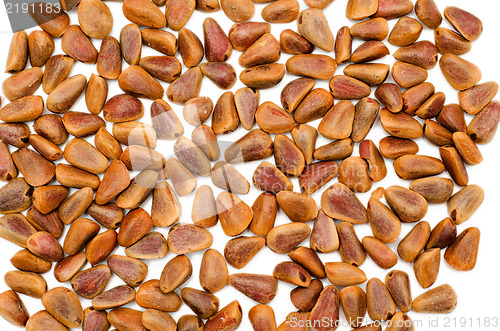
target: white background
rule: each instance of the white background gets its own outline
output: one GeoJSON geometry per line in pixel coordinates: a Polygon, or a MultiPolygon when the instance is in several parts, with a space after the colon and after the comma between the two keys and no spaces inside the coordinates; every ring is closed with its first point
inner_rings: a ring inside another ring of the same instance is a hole
{"type": "MultiPolygon", "coordinates": [[[[474,225],[481,230],[481,241],[476,268],[469,272],[458,272],[451,268],[442,260],[439,276],[435,285],[449,283],[455,288],[459,298],[458,306],[453,314],[445,316],[424,315],[410,312],[410,318],[421,321],[421,330],[456,329],[463,328],[471,330],[488,329],[482,325],[488,317],[500,319],[498,304],[500,293],[498,282],[498,249],[500,226],[498,213],[500,177],[499,170],[500,158],[499,154],[500,136],[491,143],[480,148],[485,158],[484,162],[474,167],[468,167],[470,182],[481,186],[485,189],[486,197],[483,204],[470,220],[458,227],[459,232],[474,225]],[[437,327],[429,326],[430,321],[437,323],[437,327]]],[[[441,11],[448,5],[456,5],[472,12],[483,20],[484,32],[478,41],[474,42],[472,51],[463,57],[479,65],[483,74],[482,82],[500,79],[500,68],[498,57],[498,42],[500,2],[493,0],[435,0],[441,11]]],[[[275,254],[265,247],[242,269],[238,271],[229,266],[229,273],[240,272],[271,274],[276,263],[288,260],[287,256],[275,254]]],[[[221,308],[236,298],[241,303],[244,316],[241,330],[252,330],[247,317],[248,311],[255,303],[229,286],[216,294],[220,300],[221,308]]],[[[296,310],[289,300],[289,293],[293,286],[279,282],[278,296],[269,304],[274,308],[278,324],[282,322],[288,313],[296,310]]],[[[345,19],[346,0],[336,0],[324,10],[334,36],[340,27],[356,23],[345,19]]],[[[207,15],[196,11],[186,25],[202,39],[202,21],[209,15],[215,18],[227,34],[233,23],[221,11],[207,15]]],[[[3,5],[0,9],[0,67],[5,65],[11,34],[8,20],[3,5]]],[[[443,78],[438,66],[429,71],[429,81],[436,85],[436,91],[445,91],[448,103],[458,103],[456,93],[443,78]]],[[[0,268],[3,274],[13,268],[8,259],[21,248],[2,239],[1,243],[0,268]]],[[[121,2],[106,2],[114,14],[114,26],[111,34],[118,39],[121,28],[128,23],[121,12],[121,2]]],[[[275,88],[261,91],[261,102],[272,101],[279,104],[280,91],[286,83],[298,77],[287,74],[282,82],[275,88]]],[[[175,255],[169,252],[166,257],[160,260],[148,261],[149,271],[147,279],[158,279],[165,264],[175,255]]],[[[432,227],[447,216],[445,205],[431,206],[424,220],[428,221],[432,227]]],[[[386,161],[389,173],[386,179],[374,185],[373,189],[398,184],[408,187],[409,181],[398,180],[390,161],[386,161]]],[[[185,285],[200,289],[198,275],[202,252],[188,254],[194,267],[193,276],[185,285]]],[[[368,257],[362,268],[369,278],[377,277],[383,280],[389,271],[378,268],[368,257]]],[[[417,283],[410,265],[401,260],[394,268],[408,272],[411,278],[413,298],[425,291],[417,283]]],[[[214,243],[212,247],[222,252],[228,239],[218,225],[210,229],[214,236],[214,243]]],[[[210,96],[214,102],[224,92],[216,88],[209,80],[204,78],[201,95],[210,96]]],[[[440,157],[437,148],[422,138],[417,140],[420,147],[420,154],[440,157]]],[[[191,205],[195,192],[181,199],[183,209],[182,222],[190,222],[191,205]]],[[[89,78],[92,73],[97,73],[94,65],[75,63],[71,75],[81,73],[89,78]]],[[[378,146],[378,141],[386,135],[378,120],[367,138],[372,139],[378,146]]],[[[255,168],[260,160],[237,167],[250,183],[255,168]]],[[[31,314],[43,309],[40,301],[21,295],[31,314]]],[[[277,39],[282,30],[288,28],[296,30],[296,21],[288,24],[272,24],[272,33],[277,39]]],[[[193,127],[182,120],[182,106],[171,104],[184,125],[186,137],[190,137],[193,127]]],[[[157,149],[167,156],[172,155],[172,141],[159,141],[157,149]]],[[[228,135],[219,137],[219,141],[234,141],[247,132],[241,128],[228,135]]],[[[240,197],[250,205],[261,192],[252,187],[251,193],[240,197]]],[[[355,226],[360,238],[371,234],[369,224],[355,226]]],[[[340,256],[336,253],[320,255],[323,262],[340,261],[340,256]]],[[[44,275],[50,288],[61,285],[53,278],[52,270],[44,275]]],[[[150,124],[149,109],[152,101],[141,99],[145,106],[146,115],[140,120],[150,124]]],[[[240,53],[235,51],[229,61],[236,69],[238,74],[242,70],[237,63],[240,53]]],[[[117,81],[108,81],[110,88],[109,96],[120,93],[117,81]]],[[[71,110],[87,112],[83,96],[71,110]]],[[[420,40],[433,40],[433,32],[425,27],[420,40]]],[[[184,314],[193,313],[184,305],[181,310],[172,314],[176,320],[184,314]]],[[[263,21],[259,13],[265,5],[255,4],[256,12],[253,21],[263,21]]],[[[337,180],[335,179],[313,195],[318,204],[323,191],[337,180]]],[[[123,283],[117,276],[113,276],[106,290],[123,283]]],[[[290,222],[281,211],[276,219],[276,225],[290,222]]],[[[413,224],[403,224],[401,239],[412,229],[413,224]]],[[[0,318],[0,329],[13,329],[12,325],[0,318]]],[[[160,54],[147,47],[143,47],[143,56],[160,54]]],[[[69,12],[72,24],[77,24],[77,12],[69,12]]],[[[211,183],[208,178],[198,178],[198,186],[211,183]]],[[[394,63],[393,56],[388,56],[377,62],[394,63]]],[[[366,204],[370,193],[359,194],[360,199],[366,204]]],[[[62,54],[59,37],[56,41],[56,54],[62,54]]],[[[326,139],[318,137],[317,147],[328,143],[326,139]]],[[[327,87],[328,81],[318,81],[316,87],[327,87]]],[[[148,199],[143,207],[150,212],[151,199],[148,199]]],[[[289,56],[283,53],[279,62],[285,63],[289,56]]],[[[91,305],[88,300],[82,299],[83,309],[91,305]]],[[[298,181],[293,179],[294,191],[299,191],[298,181]]],[[[9,289],[0,281],[0,292],[9,289]]],[[[99,49],[101,40],[93,40],[94,45],[99,49]]],[[[119,247],[114,253],[123,255],[123,248],[119,247]]],[[[169,229],[156,229],[166,236],[169,229]]],[[[345,65],[337,68],[337,74],[341,74],[345,65]]],[[[2,81],[10,75],[1,73],[0,77],[2,81]]],[[[239,81],[231,91],[243,86],[239,81]]],[[[46,96],[40,87],[36,94],[46,96]]],[[[306,9],[306,5],[300,0],[301,10],[306,9]]],[[[397,20],[392,20],[388,22],[392,28],[397,20]]],[[[442,27],[451,27],[444,19],[442,27]]],[[[397,49],[387,43],[392,53],[397,49]]],[[[2,105],[6,105],[6,98],[2,96],[2,105]]],[[[222,191],[214,187],[214,191],[217,195],[222,191]]],[[[355,41],[353,48],[359,45],[361,41],[355,41]]],[[[314,53],[325,53],[317,48],[314,53]]],[[[359,155],[356,144],[354,155],[359,155]]],[[[129,304],[133,308],[139,308],[134,304],[129,304]]],[[[346,326],[339,330],[350,330],[346,326]]],[[[396,249],[398,241],[391,248],[396,249]]],[[[169,84],[162,83],[165,89],[169,84]]],[[[317,126],[318,120],[311,124],[317,126]]],[[[243,235],[252,235],[249,231],[243,235]]]]}

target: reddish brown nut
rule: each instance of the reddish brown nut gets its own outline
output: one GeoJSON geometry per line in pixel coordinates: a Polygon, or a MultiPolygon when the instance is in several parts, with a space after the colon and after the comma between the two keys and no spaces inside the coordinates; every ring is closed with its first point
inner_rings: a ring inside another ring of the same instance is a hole
{"type": "Polygon", "coordinates": [[[368,163],[362,158],[352,156],[341,162],[339,166],[338,177],[339,182],[347,186],[355,192],[361,193],[366,192],[370,190],[372,186],[372,180],[370,174],[368,163]]]}
{"type": "Polygon", "coordinates": [[[379,17],[383,17],[387,19],[392,19],[407,15],[407,14],[411,13],[413,9],[413,5],[412,1],[408,0],[400,0],[396,1],[390,0],[378,0],[378,8],[374,16],[379,17]]]}
{"type": "Polygon", "coordinates": [[[301,223],[291,222],[293,223],[284,224],[276,227],[269,231],[266,237],[266,243],[269,248],[274,252],[278,254],[282,254],[290,252],[309,236],[311,230],[309,226],[305,223],[301,223]]]}
{"type": "Polygon", "coordinates": [[[265,33],[258,39],[253,43],[240,55],[238,63],[243,67],[249,67],[262,64],[270,63],[278,61],[281,55],[281,50],[280,45],[278,41],[273,35],[269,33],[265,33]]]}
{"type": "Polygon", "coordinates": [[[415,192],[400,186],[391,186],[384,190],[384,197],[389,205],[402,221],[407,222],[415,222],[420,220],[427,214],[428,204],[424,197],[415,192]]]}
{"type": "Polygon", "coordinates": [[[95,237],[87,244],[86,249],[87,258],[90,264],[93,266],[103,261],[110,255],[117,245],[117,233],[113,230],[108,230],[103,232],[95,237]]]}
{"type": "Polygon", "coordinates": [[[131,23],[123,27],[120,33],[120,42],[121,52],[124,59],[128,64],[133,65],[138,64],[141,57],[142,43],[142,39],[141,32],[139,28],[136,24],[131,23]]]}
{"type": "Polygon", "coordinates": [[[389,269],[393,267],[397,262],[397,257],[395,253],[386,245],[381,241],[373,237],[367,236],[362,239],[362,243],[363,247],[372,260],[382,269],[389,269]]]}
{"type": "Polygon", "coordinates": [[[332,161],[324,161],[322,162],[318,162],[307,165],[302,173],[299,177],[299,184],[302,192],[306,194],[311,194],[318,190],[325,185],[337,175],[338,167],[336,162],[332,161]]]}
{"type": "Polygon", "coordinates": [[[9,290],[4,292],[0,294],[0,315],[9,322],[14,325],[21,327],[25,326],[30,317],[29,313],[26,308],[23,302],[17,294],[13,291],[9,290]]]}
{"type": "Polygon", "coordinates": [[[128,20],[136,24],[150,27],[155,28],[161,28],[165,27],[166,23],[166,17],[157,6],[153,3],[148,1],[142,0],[125,0],[122,7],[123,13],[128,20]]]}
{"type": "Polygon", "coordinates": [[[442,16],[434,0],[417,0],[415,4],[415,12],[420,21],[424,23],[428,28],[433,29],[438,28],[442,21],[442,16]]]}
{"type": "Polygon", "coordinates": [[[339,253],[343,262],[355,266],[359,266],[363,264],[366,258],[366,253],[363,247],[361,242],[359,240],[352,224],[347,222],[343,222],[337,225],[337,230],[339,237],[339,253]]]}
{"type": "Polygon", "coordinates": [[[390,136],[384,138],[380,140],[379,144],[379,148],[381,153],[383,157],[390,159],[396,159],[404,155],[412,155],[418,153],[419,148],[417,144],[413,140],[394,137],[390,136]]]}
{"type": "Polygon", "coordinates": [[[236,330],[241,323],[242,317],[242,310],[240,305],[238,301],[233,301],[226,306],[222,308],[215,314],[208,319],[205,324],[205,331],[228,330],[236,330]]]}
{"type": "Polygon", "coordinates": [[[142,331],[146,331],[142,323],[142,319],[143,313],[140,311],[128,308],[115,308],[109,312],[107,317],[110,324],[118,329],[125,329],[130,328],[134,330],[142,331]]]}
{"type": "Polygon", "coordinates": [[[263,22],[241,22],[233,25],[229,31],[228,36],[234,49],[238,51],[244,51],[257,40],[266,33],[270,33],[271,27],[269,23],[263,22]]]}
{"type": "Polygon", "coordinates": [[[396,172],[400,178],[407,179],[413,179],[431,176],[441,174],[445,169],[445,165],[439,159],[432,157],[420,155],[405,155],[396,159],[393,165],[396,172]]]}
{"type": "Polygon", "coordinates": [[[237,269],[242,269],[265,245],[265,239],[261,237],[255,236],[253,237],[240,237],[232,239],[228,241],[224,249],[224,256],[228,264],[232,266],[237,269]]]}
{"type": "Polygon", "coordinates": [[[340,303],[346,319],[351,327],[357,327],[361,326],[361,319],[363,319],[366,313],[366,295],[364,291],[359,287],[355,286],[350,286],[342,289],[339,294],[340,303]]]}
{"type": "Polygon", "coordinates": [[[470,41],[474,41],[478,39],[481,34],[483,29],[483,25],[480,19],[468,12],[456,7],[450,6],[445,8],[444,13],[445,18],[460,32],[460,34],[470,41]]]}
{"type": "Polygon", "coordinates": [[[219,299],[212,294],[203,291],[188,287],[184,287],[181,291],[181,297],[184,303],[197,315],[202,318],[208,318],[215,314],[219,307],[219,299]]]}
{"type": "Polygon", "coordinates": [[[425,82],[412,87],[411,87],[402,93],[403,97],[403,111],[408,114],[413,116],[418,108],[435,92],[435,88],[433,84],[428,82],[425,82]]]}
{"type": "Polygon", "coordinates": [[[77,328],[83,323],[83,310],[80,301],[75,293],[69,289],[64,287],[55,287],[44,294],[42,298],[42,303],[49,313],[56,318],[56,319],[69,328],[77,328]]]}
{"type": "Polygon", "coordinates": [[[277,105],[272,102],[268,101],[260,105],[257,110],[255,114],[255,119],[260,128],[265,132],[270,133],[284,133],[288,132],[292,130],[295,124],[292,116],[287,112],[282,109],[277,105]]]}
{"type": "Polygon", "coordinates": [[[203,30],[205,42],[205,56],[209,62],[224,62],[228,60],[232,53],[232,46],[227,36],[216,21],[212,18],[206,18],[203,23],[203,30]]]}
{"type": "Polygon", "coordinates": [[[14,33],[12,37],[8,54],[7,59],[6,68],[5,72],[12,73],[16,73],[20,71],[24,70],[27,63],[28,55],[28,35],[23,31],[19,31],[14,33]]]}
{"type": "Polygon", "coordinates": [[[227,284],[229,275],[225,259],[221,253],[214,249],[209,249],[204,252],[200,267],[200,272],[199,276],[200,284],[204,290],[212,294],[224,288],[227,284]]]}
{"type": "Polygon", "coordinates": [[[448,200],[447,205],[448,210],[450,217],[456,224],[460,224],[464,222],[470,218],[479,207],[481,205],[484,198],[484,190],[477,185],[468,185],[455,194],[448,200]]]}
{"type": "Polygon", "coordinates": [[[360,224],[368,222],[366,209],[359,199],[349,187],[341,183],[336,183],[323,192],[321,199],[321,205],[325,214],[335,219],[337,219],[355,224],[360,224]]]}
{"type": "Polygon", "coordinates": [[[472,87],[477,84],[480,80],[482,76],[480,69],[472,63],[459,57],[459,56],[449,53],[443,55],[440,59],[439,64],[442,72],[444,76],[450,85],[454,88],[459,91],[467,89],[472,87]]]}
{"type": "Polygon", "coordinates": [[[57,262],[63,259],[64,254],[61,246],[55,237],[51,234],[43,231],[40,231],[33,234],[28,238],[26,247],[34,254],[42,258],[52,262],[57,262]]]}
{"type": "Polygon", "coordinates": [[[385,282],[386,286],[398,307],[404,312],[410,311],[412,307],[412,298],[410,280],[408,275],[406,272],[398,270],[393,270],[387,274],[385,278],[385,282]]]}
{"type": "Polygon", "coordinates": [[[183,254],[204,249],[210,247],[213,241],[213,237],[209,231],[203,228],[190,224],[178,223],[170,229],[168,236],[168,246],[171,251],[177,254],[183,254]]]}
{"type": "Polygon", "coordinates": [[[467,127],[467,133],[475,143],[479,144],[485,144],[490,142],[493,138],[500,122],[500,102],[492,101],[481,111],[474,117],[467,127]]]}
{"type": "Polygon", "coordinates": [[[100,229],[100,225],[95,222],[84,218],[80,218],[73,222],[66,236],[64,241],[63,248],[64,252],[69,255],[74,255],[83,249],[88,242],[96,236],[100,229]]]}
{"type": "Polygon", "coordinates": [[[453,288],[449,284],[444,284],[428,291],[415,298],[413,301],[413,310],[418,313],[422,313],[447,314],[452,312],[455,310],[457,303],[457,295],[453,288]]]}
{"type": "Polygon", "coordinates": [[[66,257],[62,260],[56,263],[54,270],[54,277],[57,281],[61,282],[65,282],[71,280],[79,271],[87,261],[85,252],[80,252],[74,255],[66,257]]]}
{"type": "Polygon", "coordinates": [[[498,84],[492,81],[479,84],[468,89],[460,92],[458,94],[460,105],[464,111],[469,114],[474,115],[481,111],[485,107],[489,104],[498,92],[498,84]]]}
{"type": "Polygon", "coordinates": [[[403,100],[400,88],[396,85],[391,83],[384,83],[378,87],[375,91],[375,96],[387,109],[393,113],[397,113],[402,110],[403,104],[403,100]]]}
{"type": "Polygon", "coordinates": [[[301,54],[310,54],[314,49],[314,45],[302,36],[296,32],[290,29],[286,29],[281,32],[280,36],[280,40],[279,40],[282,51],[286,53],[294,55],[301,54]]]}
{"type": "MultiPolygon", "coordinates": [[[[335,286],[329,285],[324,288],[310,313],[309,319],[313,325],[317,325],[319,321],[323,321],[327,320],[333,324],[330,325],[337,325],[339,321],[340,308],[339,305],[339,294],[337,289],[335,286]]],[[[311,328],[314,330],[321,330],[321,328],[311,328]]]]}
{"type": "Polygon", "coordinates": [[[229,236],[235,236],[240,234],[245,231],[252,220],[253,212],[249,206],[237,196],[229,192],[222,192],[217,196],[216,203],[217,212],[220,222],[225,234],[229,236]]]}
{"type": "Polygon", "coordinates": [[[346,18],[353,20],[363,20],[363,19],[371,16],[377,12],[378,5],[378,1],[374,0],[349,0],[347,4],[346,13],[346,18]]]}
{"type": "Polygon", "coordinates": [[[316,79],[327,80],[331,78],[334,74],[337,68],[337,64],[334,59],[326,55],[314,54],[298,54],[300,55],[295,55],[289,58],[286,63],[286,68],[289,73],[300,76],[304,76],[316,79]]]}
{"type": "Polygon", "coordinates": [[[466,39],[461,35],[453,31],[446,28],[437,28],[434,33],[435,43],[439,53],[442,54],[451,53],[457,55],[462,55],[470,51],[472,47],[471,42],[466,39]]]}
{"type": "Polygon", "coordinates": [[[411,116],[407,114],[402,112],[395,114],[384,108],[380,110],[380,119],[382,126],[387,133],[393,136],[398,138],[415,139],[421,137],[423,134],[423,129],[420,123],[415,119],[411,116]]]}
{"type": "Polygon", "coordinates": [[[422,67],[426,69],[431,69],[437,64],[438,52],[435,45],[429,41],[420,41],[415,43],[408,46],[402,47],[395,52],[394,56],[397,60],[415,65],[422,67]]]}
{"type": "Polygon", "coordinates": [[[143,308],[150,309],[155,309],[166,312],[173,312],[179,310],[182,303],[181,299],[175,292],[165,293],[161,292],[159,285],[159,280],[153,279],[142,284],[137,291],[135,300],[138,305],[143,308]]]}
{"type": "Polygon", "coordinates": [[[428,288],[434,284],[438,276],[440,265],[441,254],[439,248],[434,248],[425,251],[418,256],[414,262],[414,272],[418,282],[422,288],[428,288]]]}
{"type": "Polygon", "coordinates": [[[383,42],[379,41],[375,41],[371,40],[364,43],[359,46],[359,47],[355,49],[351,56],[351,61],[355,63],[364,63],[376,60],[384,57],[390,54],[389,50],[383,42]]]}
{"type": "Polygon", "coordinates": [[[371,319],[381,321],[390,319],[396,312],[396,306],[385,284],[377,278],[373,278],[368,281],[367,286],[366,292],[367,298],[367,310],[369,315],[371,319]]]}
{"type": "Polygon", "coordinates": [[[269,330],[271,331],[276,330],[276,319],[274,314],[274,310],[269,306],[264,304],[260,304],[253,307],[249,310],[248,316],[253,328],[256,330],[269,330]]]}
{"type": "Polygon", "coordinates": [[[470,271],[475,267],[478,251],[480,236],[480,232],[478,228],[473,227],[465,229],[446,250],[444,256],[445,259],[448,264],[455,269],[461,271],[470,271]]]}
{"type": "Polygon", "coordinates": [[[361,157],[367,161],[369,169],[370,174],[370,178],[375,182],[381,181],[387,175],[387,171],[386,167],[385,162],[378,149],[374,143],[370,140],[365,140],[360,143],[359,149],[361,157]]]}
{"type": "Polygon", "coordinates": [[[266,192],[264,192],[256,198],[252,207],[253,213],[253,217],[252,221],[249,226],[250,231],[257,235],[266,235],[273,228],[277,213],[277,204],[276,199],[274,194],[266,192]]]}
{"type": "Polygon", "coordinates": [[[423,27],[416,19],[409,17],[401,17],[398,21],[391,32],[388,41],[392,44],[398,46],[407,46],[413,43],[418,40],[422,31],[423,27]]]}
{"type": "Polygon", "coordinates": [[[387,36],[389,32],[389,26],[386,19],[379,17],[380,18],[375,18],[364,21],[357,23],[352,26],[350,31],[352,36],[359,39],[364,40],[384,40],[387,36]]]}
{"type": "Polygon", "coordinates": [[[447,217],[437,224],[432,230],[428,241],[426,245],[426,250],[429,250],[433,248],[438,248],[442,249],[448,247],[455,239],[457,234],[457,230],[456,225],[451,219],[447,217]]]}
{"type": "Polygon", "coordinates": [[[368,220],[374,237],[380,240],[385,243],[390,243],[395,242],[398,238],[400,234],[401,230],[401,223],[398,217],[386,206],[375,197],[371,197],[368,202],[367,210],[368,216],[368,220]]]}
{"type": "MultiPolygon", "coordinates": [[[[391,73],[395,81],[400,87],[405,88],[410,88],[418,85],[424,82],[428,78],[428,74],[427,70],[421,67],[407,63],[401,62],[396,62],[392,67],[391,73]]],[[[405,96],[407,97],[412,91],[406,93],[405,96]]],[[[403,109],[405,109],[404,106],[404,97],[403,100],[403,109]]],[[[416,96],[420,98],[420,94],[416,96]]]]}
{"type": "Polygon", "coordinates": [[[450,145],[446,145],[439,148],[439,152],[442,160],[445,165],[446,169],[456,184],[460,186],[465,186],[468,184],[469,178],[467,170],[463,161],[460,155],[455,147],[450,145]]]}
{"type": "Polygon", "coordinates": [[[334,37],[329,26],[327,19],[321,10],[317,8],[311,8],[304,10],[298,14],[297,19],[298,32],[314,45],[328,52],[332,51],[334,47],[334,37]]]}
{"type": "Polygon", "coordinates": [[[256,274],[240,273],[236,273],[229,276],[227,283],[248,297],[257,302],[263,304],[268,303],[273,300],[277,292],[278,282],[273,276],[256,274]]]}
{"type": "Polygon", "coordinates": [[[138,259],[158,259],[163,257],[167,254],[168,250],[168,245],[167,241],[161,233],[152,231],[146,235],[133,245],[125,249],[125,254],[130,257],[138,259]]]}
{"type": "Polygon", "coordinates": [[[429,223],[425,221],[423,221],[416,224],[415,226],[400,242],[397,249],[399,256],[405,261],[409,263],[413,262],[425,247],[431,233],[431,229],[429,223]]]}
{"type": "Polygon", "coordinates": [[[265,89],[273,87],[280,83],[283,78],[285,74],[285,65],[280,63],[272,63],[268,64],[260,65],[248,68],[241,72],[239,77],[242,83],[251,88],[256,89],[265,89]]]}
{"type": "Polygon", "coordinates": [[[184,0],[171,0],[165,2],[165,13],[167,24],[169,28],[176,31],[182,28],[187,22],[191,16],[195,9],[196,5],[196,0],[190,0],[186,1],[184,0]]]}
{"type": "MultiPolygon", "coordinates": [[[[295,109],[294,118],[296,122],[301,123],[306,123],[322,117],[333,107],[334,101],[332,94],[328,91],[322,88],[317,88],[309,92],[295,109]]],[[[291,97],[293,96],[288,93],[289,91],[286,93],[291,97]]],[[[284,100],[282,98],[282,105],[284,100]]],[[[287,103],[285,106],[289,106],[287,103]]],[[[284,93],[281,94],[284,96],[284,93]]]]}
{"type": "Polygon", "coordinates": [[[6,285],[13,290],[18,293],[26,295],[32,297],[40,299],[47,291],[47,284],[44,278],[40,275],[35,273],[22,271],[10,271],[5,274],[4,279],[6,285]]]}

